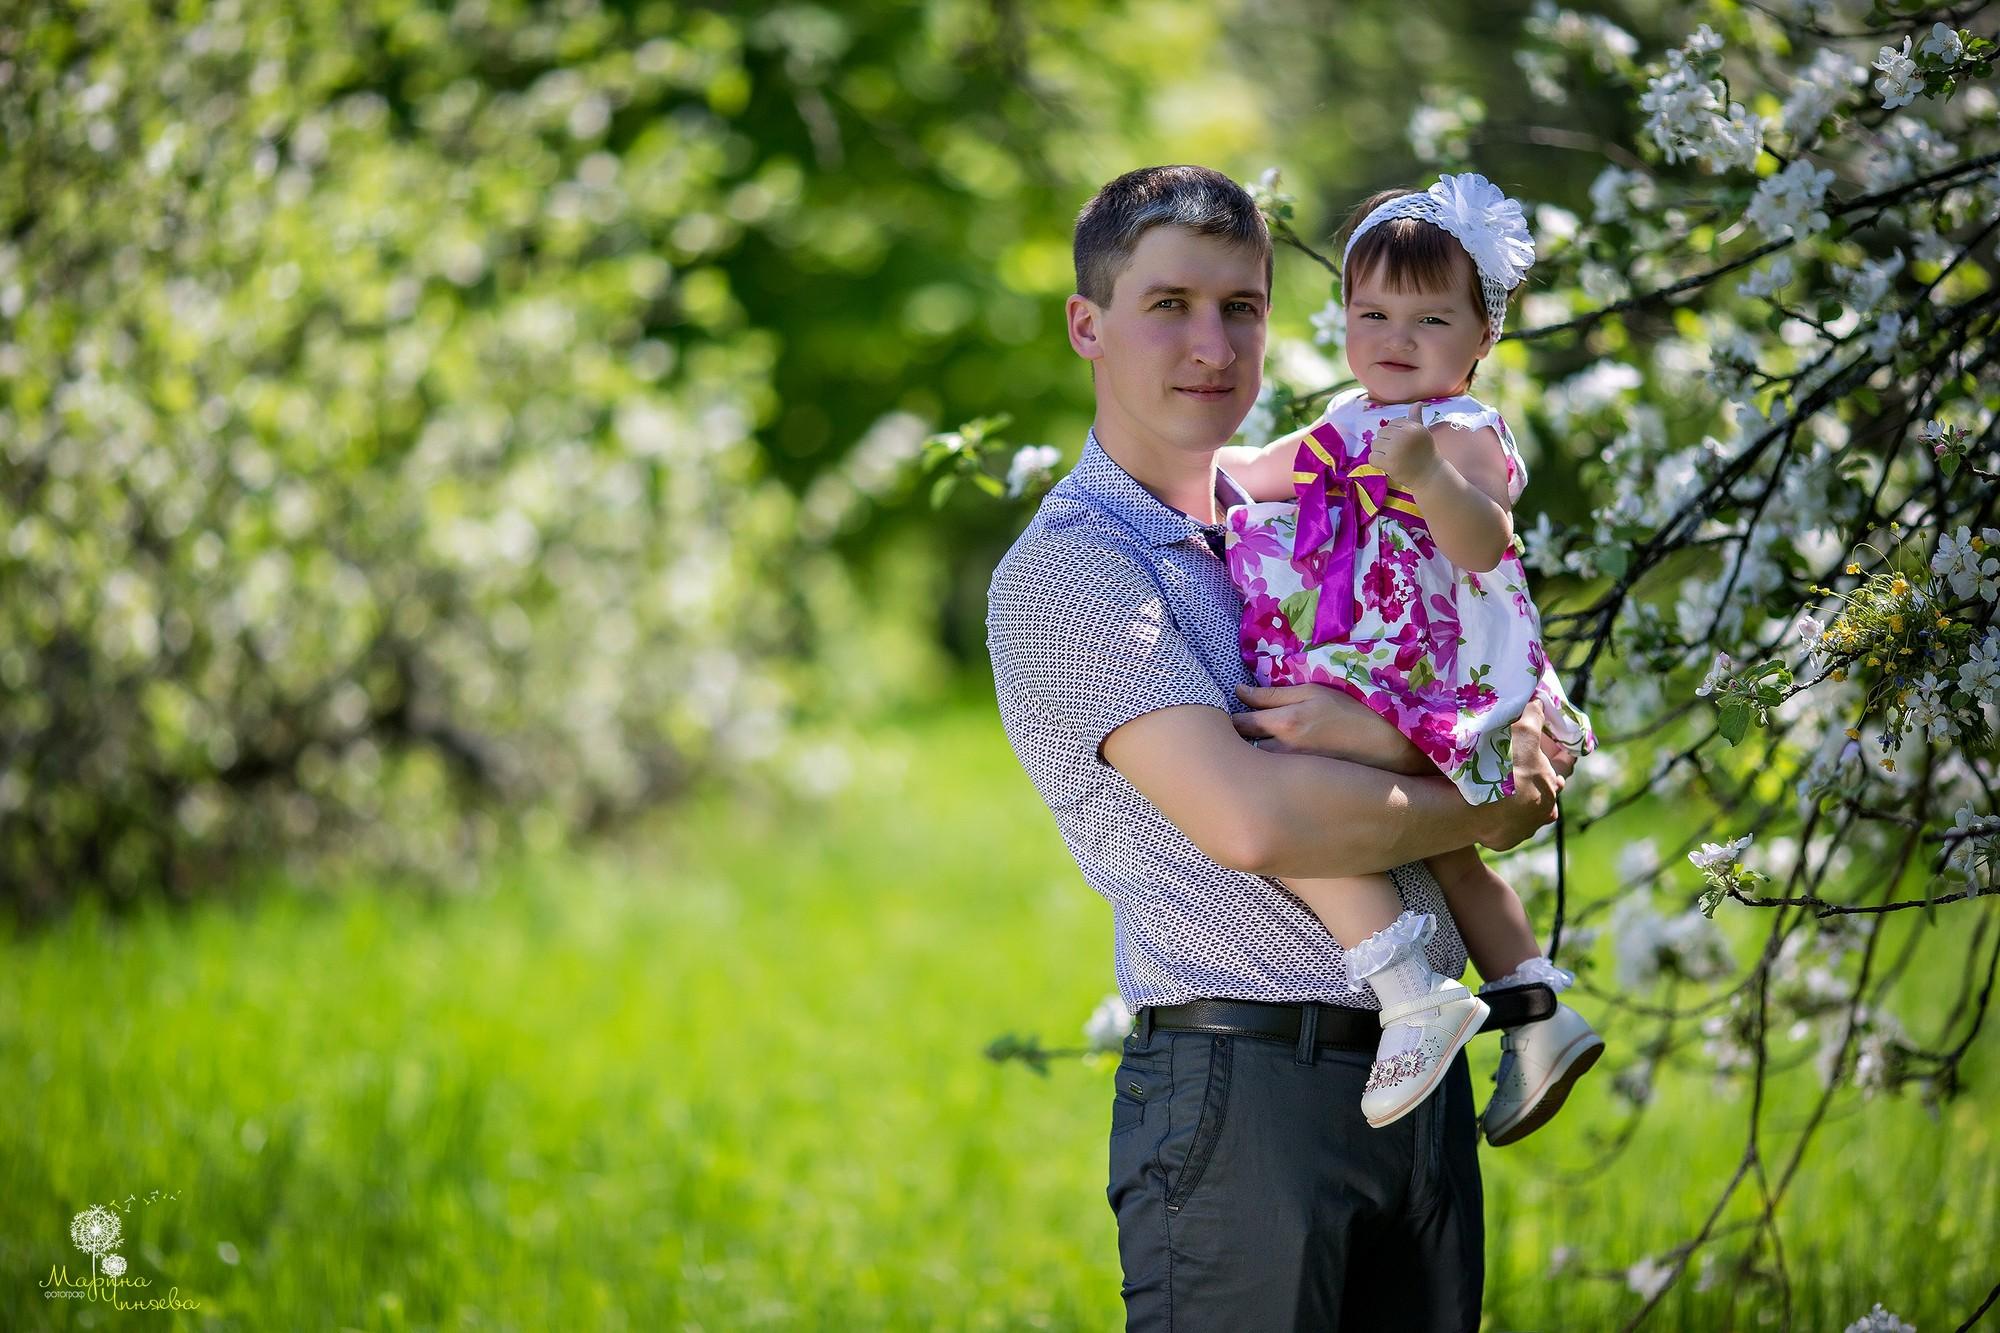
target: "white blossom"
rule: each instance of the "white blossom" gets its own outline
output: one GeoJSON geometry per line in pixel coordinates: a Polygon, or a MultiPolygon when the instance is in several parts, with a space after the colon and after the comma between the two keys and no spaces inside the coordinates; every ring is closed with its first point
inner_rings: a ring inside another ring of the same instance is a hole
{"type": "Polygon", "coordinates": [[[1949,704],[1949,686],[1933,672],[1927,672],[1913,684],[1911,694],[1905,703],[1905,713],[1910,726],[1931,740],[1949,740],[1957,734],[1958,724],[1949,704]]]}
{"type": "Polygon", "coordinates": [[[1132,1029],[1134,1016],[1119,994],[1113,993],[1106,996],[1092,1012],[1083,1027],[1083,1034],[1092,1051],[1115,1051],[1121,1048],[1126,1037],[1132,1029]]]}
{"type": "Polygon", "coordinates": [[[1883,109],[1895,109],[1914,101],[1922,81],[1922,77],[1914,60],[1910,58],[1912,39],[1905,35],[1900,49],[1890,46],[1882,46],[1872,66],[1882,72],[1882,76],[1874,81],[1874,88],[1881,97],[1883,109]]]}
{"type": "Polygon", "coordinates": [[[1902,1321],[1897,1315],[1888,1311],[1878,1301],[1870,1312],[1848,1326],[1843,1333],[1916,1333],[1915,1327],[1902,1321]]]}
{"type": "Polygon", "coordinates": [[[1738,286],[1739,293],[1754,298],[1770,298],[1789,285],[1795,279],[1792,256],[1780,254],[1767,267],[1754,271],[1750,277],[1738,286]]]}
{"type": "Polygon", "coordinates": [[[1969,527],[1961,526],[1955,532],[1940,535],[1936,551],[1930,563],[1930,571],[1946,580],[1954,596],[1963,599],[1977,597],[1988,603],[2000,598],[2000,530],[1986,528],[1975,538],[1969,527]]]}
{"type": "Polygon", "coordinates": [[[1895,250],[1885,259],[1866,261],[1858,268],[1851,269],[1838,265],[1833,266],[1832,275],[1844,288],[1847,300],[1857,313],[1864,316],[1870,314],[1882,303],[1894,280],[1904,269],[1906,260],[1901,250],[1895,250]]]}
{"type": "Polygon", "coordinates": [[[1344,343],[1346,323],[1345,307],[1335,298],[1330,298],[1322,308],[1309,316],[1309,322],[1313,330],[1312,341],[1317,346],[1338,346],[1344,343]]]}
{"type": "Polygon", "coordinates": [[[1996,843],[1996,835],[2000,835],[2000,821],[1976,816],[1969,800],[1956,809],[1950,832],[1959,836],[1951,845],[1944,869],[1961,873],[1969,887],[1977,887],[1976,865],[1981,858],[1990,858],[1996,843]]]}
{"type": "Polygon", "coordinates": [[[1688,858],[1697,868],[1706,869],[1734,865],[1752,840],[1752,835],[1746,835],[1727,844],[1705,843],[1697,850],[1689,853],[1688,858]]]}
{"type": "Polygon", "coordinates": [[[1867,71],[1835,47],[1821,47],[1815,53],[1812,62],[1801,71],[1781,112],[1785,132],[1796,142],[1804,142],[1813,138],[1850,90],[1866,81],[1867,71]]]}
{"type": "Polygon", "coordinates": [[[1007,495],[1019,498],[1031,487],[1047,479],[1060,461],[1060,451],[1052,445],[1029,445],[1017,449],[1010,462],[1006,481],[1007,495]]]}
{"type": "Polygon", "coordinates": [[[1645,892],[1635,892],[1618,899],[1608,923],[1614,951],[1614,977],[1622,990],[1642,990],[1651,986],[1666,969],[1694,981],[1716,980],[1729,972],[1731,964],[1723,937],[1713,921],[1692,906],[1672,918],[1657,913],[1645,892]]]}
{"type": "Polygon", "coordinates": [[[1733,659],[1726,653],[1717,650],[1708,672],[1697,686],[1695,692],[1698,697],[1706,697],[1713,693],[1717,687],[1728,679],[1735,666],[1733,659]]]}
{"type": "MultiPolygon", "coordinates": [[[[1651,79],[1639,105],[1648,116],[1647,130],[1669,163],[1697,159],[1713,172],[1754,165],[1761,151],[1764,126],[1761,118],[1746,112],[1742,104],[1726,101],[1726,88],[1720,79],[1706,78],[1701,69],[1690,63],[1684,50],[1669,51],[1665,68],[1651,79]]],[[[1688,44],[1698,55],[1718,49],[1705,25],[1688,44]]]]}
{"type": "Polygon", "coordinates": [[[1901,311],[1892,311],[1878,319],[1864,339],[1873,357],[1880,359],[1889,357],[1903,340],[1908,324],[1901,311]]]}
{"type": "Polygon", "coordinates": [[[1563,573],[1564,567],[1556,533],[1547,513],[1537,514],[1536,522],[1526,531],[1519,534],[1524,547],[1523,562],[1537,573],[1547,576],[1563,573]]]}
{"type": "Polygon", "coordinates": [[[1781,239],[1818,231],[1826,227],[1829,218],[1822,208],[1826,190],[1834,178],[1830,170],[1816,169],[1804,159],[1795,159],[1781,171],[1764,179],[1746,211],[1746,218],[1770,239],[1781,239]]]}
{"type": "Polygon", "coordinates": [[[1628,1288],[1643,1299],[1651,1300],[1663,1290],[1674,1275],[1673,1265],[1657,1263],[1649,1257],[1642,1259],[1627,1269],[1625,1277],[1628,1288]]]}
{"type": "Polygon", "coordinates": [[[1981,641],[1974,645],[1966,662],[1960,667],[1958,685],[1982,705],[2000,705],[2000,628],[1989,628],[1981,641]]]}
{"type": "Polygon", "coordinates": [[[1963,42],[1958,32],[1942,22],[1937,22],[1918,49],[1919,53],[1935,57],[1946,67],[1956,63],[1963,51],[1963,42]]]}
{"type": "Polygon", "coordinates": [[[1615,166],[1607,166],[1595,178],[1588,192],[1592,204],[1594,221],[1601,223],[1625,221],[1634,209],[1643,210],[1651,206],[1654,195],[1651,179],[1642,172],[1625,170],[1615,166]]]}

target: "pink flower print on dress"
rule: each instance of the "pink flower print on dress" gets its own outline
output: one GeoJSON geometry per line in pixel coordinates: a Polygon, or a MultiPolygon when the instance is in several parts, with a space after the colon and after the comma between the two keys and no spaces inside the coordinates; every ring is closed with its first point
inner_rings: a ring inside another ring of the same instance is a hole
{"type": "Polygon", "coordinates": [[[1240,510],[1231,513],[1231,527],[1237,534],[1236,539],[1227,545],[1225,556],[1227,571],[1233,584],[1247,594],[1267,592],[1268,588],[1261,569],[1261,561],[1284,559],[1289,555],[1287,545],[1273,528],[1266,526],[1243,526],[1240,510]]]}
{"type": "Polygon", "coordinates": [[[1385,551],[1365,572],[1360,580],[1364,607],[1375,611],[1385,623],[1392,624],[1404,618],[1416,593],[1415,572],[1417,565],[1417,552],[1407,550],[1385,551]]]}
{"type": "Polygon", "coordinates": [[[1435,668],[1440,676],[1449,679],[1456,673],[1462,629],[1456,606],[1441,595],[1433,594],[1426,626],[1435,668]]]}
{"type": "Polygon", "coordinates": [[[1245,599],[1245,606],[1240,633],[1240,646],[1246,664],[1260,657],[1281,657],[1287,654],[1303,651],[1304,646],[1295,634],[1277,599],[1266,595],[1254,595],[1245,599]]]}

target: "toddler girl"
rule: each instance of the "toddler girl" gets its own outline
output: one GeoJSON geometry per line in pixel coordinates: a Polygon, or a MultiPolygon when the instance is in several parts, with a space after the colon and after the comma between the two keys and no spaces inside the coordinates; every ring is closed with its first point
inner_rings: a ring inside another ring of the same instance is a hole
{"type": "MultiPolygon", "coordinates": [[[[1522,564],[1512,552],[1511,507],[1525,484],[1525,468],[1502,416],[1467,394],[1478,364],[1499,337],[1509,296],[1535,258],[1520,206],[1479,175],[1442,176],[1428,191],[1385,191],[1362,204],[1350,226],[1342,267],[1348,363],[1361,387],[1334,398],[1316,425],[1260,450],[1225,450],[1222,465],[1258,502],[1227,514],[1228,570],[1244,598],[1243,655],[1258,685],[1324,683],[1358,697],[1477,805],[1512,793],[1509,729],[1531,699],[1540,699],[1552,734],[1581,755],[1596,745],[1587,718],[1569,702],[1546,659],[1522,564]]],[[[1489,1012],[1481,999],[1431,968],[1425,952],[1436,919],[1405,911],[1387,874],[1287,883],[1344,948],[1350,976],[1368,985],[1381,1005],[1382,1035],[1361,1103],[1369,1124],[1379,1127],[1403,1117],[1427,1097],[1489,1012]]],[[[1554,1017],[1505,1033],[1497,1089],[1481,1120],[1490,1143],[1512,1143],[1547,1122],[1604,1044],[1576,1012],[1561,1004],[1554,1017]]],[[[1544,958],[1513,889],[1469,847],[1429,861],[1488,989],[1543,981],[1561,992],[1574,978],[1544,958]]]]}

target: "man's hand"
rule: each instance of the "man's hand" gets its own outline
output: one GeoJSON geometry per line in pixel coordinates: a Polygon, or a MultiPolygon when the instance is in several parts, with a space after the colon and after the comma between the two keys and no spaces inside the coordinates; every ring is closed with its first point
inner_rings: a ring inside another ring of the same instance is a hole
{"type": "Polygon", "coordinates": [[[1370,446],[1370,461],[1383,469],[1397,486],[1406,490],[1415,490],[1431,479],[1440,464],[1440,457],[1430,430],[1421,424],[1421,404],[1411,404],[1407,419],[1394,421],[1378,429],[1370,446]]]}
{"type": "Polygon", "coordinates": [[[1493,830],[1479,838],[1480,845],[1501,852],[1519,844],[1547,823],[1553,822],[1558,812],[1558,799],[1568,773],[1573,771],[1575,756],[1546,733],[1544,712],[1540,701],[1532,699],[1511,730],[1514,782],[1514,794],[1481,809],[1493,811],[1493,830]]]}

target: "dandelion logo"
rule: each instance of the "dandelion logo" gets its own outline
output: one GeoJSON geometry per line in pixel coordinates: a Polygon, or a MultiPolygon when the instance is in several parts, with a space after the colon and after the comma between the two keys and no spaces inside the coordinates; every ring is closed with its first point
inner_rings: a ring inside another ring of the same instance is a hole
{"type": "Polygon", "coordinates": [[[125,1273],[127,1265],[123,1256],[118,1254],[110,1254],[103,1259],[103,1270],[106,1275],[115,1278],[121,1276],[125,1273]]]}
{"type": "MultiPolygon", "coordinates": [[[[94,1275],[96,1275],[98,1258],[115,1250],[122,1236],[122,1222],[116,1212],[101,1205],[94,1205],[74,1216],[71,1231],[73,1242],[92,1257],[94,1275]]],[[[110,1257],[117,1261],[118,1271],[123,1271],[124,1263],[123,1258],[114,1254],[110,1257]]]]}

